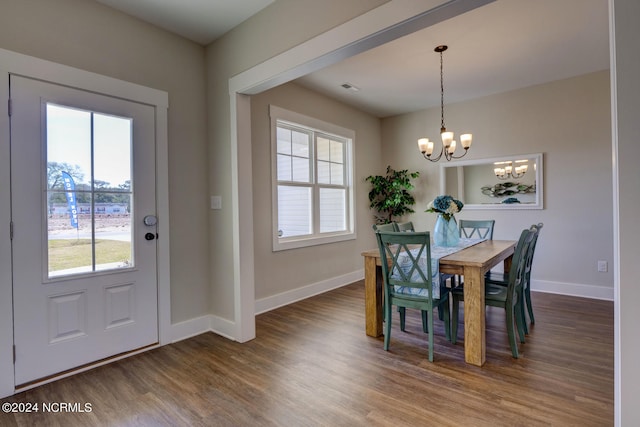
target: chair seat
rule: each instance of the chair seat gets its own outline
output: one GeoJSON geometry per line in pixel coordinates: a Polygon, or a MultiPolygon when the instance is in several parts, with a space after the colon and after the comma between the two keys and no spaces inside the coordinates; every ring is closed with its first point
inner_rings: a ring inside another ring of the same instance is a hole
{"type": "MultiPolygon", "coordinates": [[[[485,301],[488,305],[492,302],[496,302],[503,303],[507,300],[507,287],[503,286],[486,283],[485,286],[485,301]]],[[[451,291],[458,299],[463,301],[464,289],[464,285],[460,285],[452,289],[451,291]]]]}
{"type": "MultiPolygon", "coordinates": [[[[428,297],[428,290],[425,288],[406,287],[400,286],[394,286],[394,290],[396,294],[399,294],[415,296],[428,297]]],[[[437,283],[432,286],[432,297],[435,299],[440,299],[441,292],[440,287],[437,283]]]]}
{"type": "Polygon", "coordinates": [[[485,282],[505,286],[509,285],[508,284],[508,280],[509,278],[508,273],[490,271],[486,273],[485,278],[485,282]]]}

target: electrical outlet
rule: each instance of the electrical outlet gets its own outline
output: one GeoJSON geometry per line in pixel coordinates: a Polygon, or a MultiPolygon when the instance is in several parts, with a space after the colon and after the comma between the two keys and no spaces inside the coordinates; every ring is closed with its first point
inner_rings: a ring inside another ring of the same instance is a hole
{"type": "Polygon", "coordinates": [[[215,210],[219,210],[222,209],[222,200],[221,196],[211,196],[211,209],[215,210]]]}
{"type": "Polygon", "coordinates": [[[597,266],[598,272],[607,272],[608,270],[608,265],[607,261],[603,260],[599,260],[597,263],[597,266]]]}

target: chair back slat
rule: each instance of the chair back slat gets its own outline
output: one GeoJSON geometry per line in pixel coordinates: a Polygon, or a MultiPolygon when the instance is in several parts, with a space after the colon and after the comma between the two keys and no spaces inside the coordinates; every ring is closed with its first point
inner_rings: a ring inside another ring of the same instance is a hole
{"type": "Polygon", "coordinates": [[[462,220],[462,218],[459,222],[460,237],[471,238],[479,238],[493,240],[493,229],[494,231],[495,220],[462,220]]]}
{"type": "Polygon", "coordinates": [[[396,224],[392,222],[393,223],[381,224],[374,224],[372,227],[374,231],[378,231],[389,232],[396,231],[396,224]]]}
{"type": "Polygon", "coordinates": [[[395,230],[395,231],[402,232],[414,232],[415,230],[412,220],[407,222],[399,223],[393,223],[396,225],[395,230]]]}
{"type": "Polygon", "coordinates": [[[385,284],[385,293],[395,294],[395,286],[427,289],[430,299],[432,294],[432,277],[430,243],[430,232],[388,232],[378,231],[376,234],[379,248],[382,259],[387,259],[387,263],[382,262],[383,277],[385,284]],[[419,266],[421,258],[425,258],[424,267],[419,266]]]}

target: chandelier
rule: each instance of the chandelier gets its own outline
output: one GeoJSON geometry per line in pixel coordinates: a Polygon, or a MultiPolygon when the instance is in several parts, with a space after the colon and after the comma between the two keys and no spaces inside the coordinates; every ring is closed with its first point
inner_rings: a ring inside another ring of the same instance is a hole
{"type": "Polygon", "coordinates": [[[434,51],[440,54],[441,112],[441,132],[442,146],[438,155],[432,158],[435,143],[427,138],[420,138],[418,141],[418,146],[425,159],[434,162],[439,161],[443,154],[447,161],[460,158],[466,154],[472,143],[472,134],[464,134],[460,135],[460,142],[464,152],[459,156],[454,155],[456,148],[456,143],[453,132],[447,131],[444,120],[444,97],[443,74],[443,52],[447,50],[449,46],[443,45],[435,47],[434,51]]]}
{"type": "Polygon", "coordinates": [[[512,161],[497,162],[493,163],[499,167],[494,168],[494,172],[497,178],[505,180],[511,178],[516,179],[520,178],[524,176],[528,169],[528,164],[520,164],[528,162],[525,160],[516,160],[515,162],[516,166],[514,167],[512,161]]]}

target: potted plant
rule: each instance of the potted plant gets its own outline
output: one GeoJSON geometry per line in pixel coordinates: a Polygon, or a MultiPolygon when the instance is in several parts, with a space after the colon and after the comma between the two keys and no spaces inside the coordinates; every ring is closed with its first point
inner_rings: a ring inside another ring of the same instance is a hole
{"type": "Polygon", "coordinates": [[[408,213],[412,213],[415,211],[411,208],[415,203],[415,198],[408,192],[415,188],[411,181],[419,176],[419,172],[408,172],[408,170],[401,170],[397,171],[387,165],[386,175],[369,176],[365,180],[371,183],[372,188],[369,194],[370,208],[375,209],[378,213],[375,218],[377,224],[383,224],[393,222],[395,217],[400,217],[408,213]]]}

